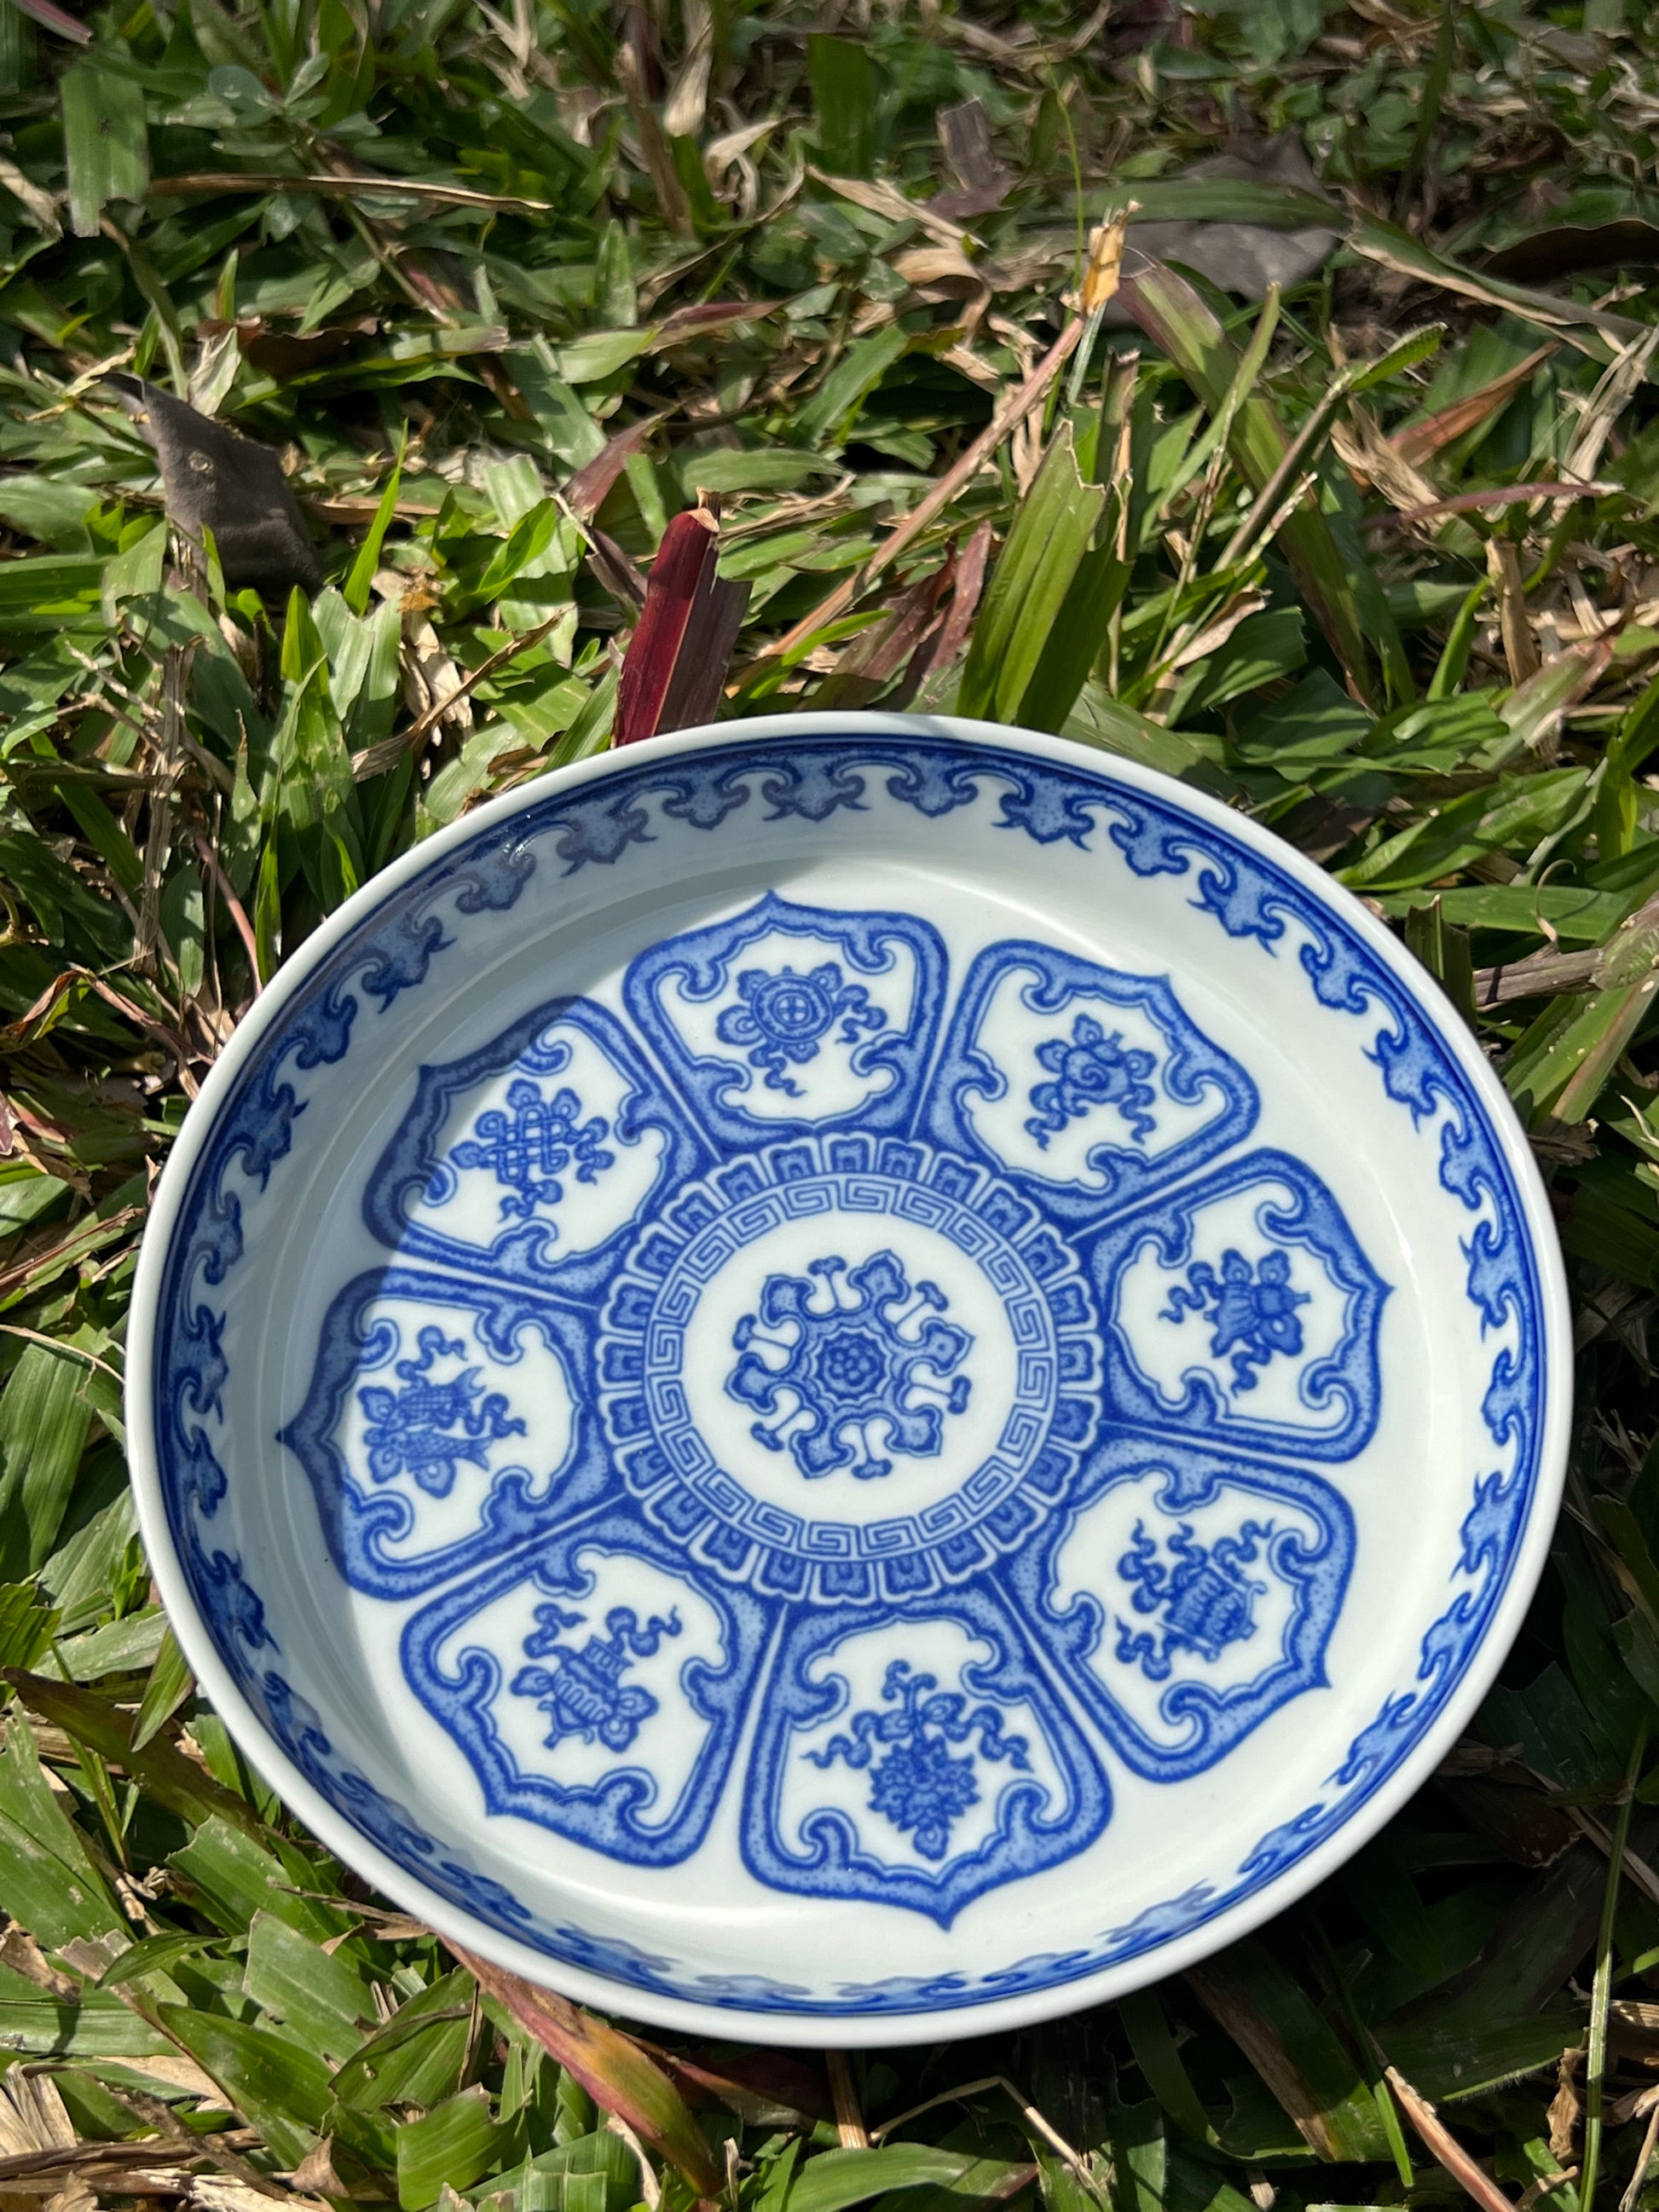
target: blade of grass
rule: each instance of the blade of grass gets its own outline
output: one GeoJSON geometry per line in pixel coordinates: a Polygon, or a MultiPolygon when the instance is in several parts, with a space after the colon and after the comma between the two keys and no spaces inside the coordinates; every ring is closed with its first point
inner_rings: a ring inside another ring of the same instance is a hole
{"type": "MultiPolygon", "coordinates": [[[[1238,369],[1237,357],[1214,317],[1189,284],[1158,263],[1144,262],[1121,289],[1125,305],[1148,337],[1166,351],[1212,415],[1220,412],[1238,369]]],[[[1300,589],[1359,697],[1377,704],[1377,684],[1354,591],[1324,517],[1316,507],[1301,507],[1282,524],[1279,538],[1300,589]]],[[[1261,495],[1283,465],[1291,443],[1271,406],[1255,392],[1239,408],[1228,447],[1237,468],[1255,493],[1261,495]]]]}
{"type": "Polygon", "coordinates": [[[1601,2156],[1609,2009],[1614,1964],[1614,1926],[1636,1787],[1646,1751],[1650,1727],[1644,1718],[1632,1743],[1613,1826],[1597,1942],[1586,2053],[1583,2152],[1577,2188],[1581,2212],[1593,2212],[1601,2156]]]}
{"type": "Polygon", "coordinates": [[[974,635],[959,696],[958,711],[967,716],[1015,721],[1106,500],[1104,488],[1083,483],[1077,467],[1069,423],[1054,437],[1025,498],[1022,501],[989,585],[974,635]]]}
{"type": "Polygon", "coordinates": [[[672,2081],[629,2037],[549,1990],[541,1990],[471,1954],[457,1952],[482,1989],[580,2081],[601,2108],[619,2115],[658,2154],[673,2164],[698,2194],[717,2196],[722,2181],[703,2136],[672,2081]]]}

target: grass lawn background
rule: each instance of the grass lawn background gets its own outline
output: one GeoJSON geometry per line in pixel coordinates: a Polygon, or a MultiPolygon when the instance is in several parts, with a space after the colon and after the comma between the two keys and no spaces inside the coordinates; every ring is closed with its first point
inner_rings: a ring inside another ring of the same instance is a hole
{"type": "Polygon", "coordinates": [[[331,2201],[589,2212],[718,2201],[737,2212],[951,2212],[1017,2198],[1060,2212],[1232,2212],[1476,2199],[1492,2211],[1645,2203],[1659,2110],[1659,1468],[1650,1338],[1659,1271],[1659,411],[1655,397],[1659,22],[1634,0],[1529,9],[1516,0],[991,7],[568,0],[147,0],[74,15],[0,0],[0,2209],[331,2201]],[[1566,1512],[1530,1622],[1470,1735],[1424,1793],[1333,1882],[1197,1977],[1024,2034],[848,2059],[630,2037],[469,1968],[342,1870],[257,1784],[192,1685],[154,1599],[125,1486],[119,1386],[136,1241],[171,1136],[240,1013],[320,917],[394,855],[478,802],[611,742],[622,653],[662,533],[703,494],[720,503],[721,574],[749,586],[720,711],[910,702],[1042,727],[1176,774],[1278,829],[1394,921],[1483,1040],[1534,1136],[1573,1272],[1582,1373],[1566,1512]],[[135,375],[278,453],[298,515],[253,489],[204,532],[187,496],[191,420],[151,408],[165,468],[110,374],[135,375]],[[1091,236],[1134,203],[1121,291],[1091,236]]]}

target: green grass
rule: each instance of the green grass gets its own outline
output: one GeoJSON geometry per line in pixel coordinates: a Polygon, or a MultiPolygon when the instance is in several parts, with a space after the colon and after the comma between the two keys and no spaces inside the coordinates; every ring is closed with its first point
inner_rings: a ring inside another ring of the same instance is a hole
{"type": "Polygon", "coordinates": [[[746,2212],[927,2211],[1020,2196],[1060,2212],[1228,2212],[1456,2199],[1607,2207],[1636,2190],[1659,2050],[1659,1773],[1647,1751],[1659,1688],[1659,1477],[1650,1337],[1659,1278],[1659,421],[1650,366],[1659,29],[1637,3],[1249,0],[1085,23],[1068,8],[605,6],[593,0],[269,0],[100,9],[86,47],[0,5],[0,1663],[13,1670],[0,1774],[0,2205],[344,2199],[583,2212],[718,2197],[746,2212]],[[134,1253],[152,1180],[200,1079],[258,987],[329,908],[398,852],[485,798],[608,744],[636,573],[701,486],[721,498],[723,572],[751,586],[724,711],[907,701],[1032,723],[1176,773],[1277,828],[1392,919],[1480,1034],[1534,1136],[1573,1271],[1582,1374],[1566,1514],[1529,1624],[1468,1740],[1392,1826],[1310,1900],[1190,1978],[1038,2032],[837,2062],[632,2039],[469,1968],[363,1889],[279,1810],[198,1699],[155,1603],[125,1484],[119,1382],[134,1253]],[[171,534],[154,454],[100,375],[132,369],[279,451],[317,533],[326,585],[309,600],[224,586],[235,547],[171,534]],[[935,513],[921,506],[1072,324],[1092,228],[1133,198],[1184,275],[1126,264],[1132,280],[935,513]],[[1265,300],[1213,289],[1203,240],[1217,217],[1329,236],[1265,300]],[[986,177],[945,171],[935,113],[977,100],[1000,179],[946,218],[921,203],[986,177]],[[1279,134],[1312,159],[1220,179],[1194,174],[1234,131],[1279,134]],[[835,2155],[844,2124],[898,2123],[879,2149],[835,2155]]]}

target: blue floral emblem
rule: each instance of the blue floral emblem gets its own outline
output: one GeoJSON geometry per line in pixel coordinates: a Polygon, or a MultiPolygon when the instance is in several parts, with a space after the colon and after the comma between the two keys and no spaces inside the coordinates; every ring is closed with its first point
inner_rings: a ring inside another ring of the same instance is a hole
{"type": "Polygon", "coordinates": [[[429,1378],[440,1358],[462,1356],[465,1346],[430,1325],[417,1333],[418,1358],[397,1361],[393,1370],[404,1387],[395,1391],[378,1383],[364,1387],[357,1395],[367,1421],[363,1434],[370,1476],[383,1484],[406,1472],[428,1496],[448,1497],[461,1463],[486,1467],[491,1443],[526,1431],[525,1420],[514,1417],[505,1394],[485,1391],[476,1366],[440,1383],[429,1378]]]}
{"type": "Polygon", "coordinates": [[[952,1826],[981,1797],[975,1773],[979,1759],[1025,1771],[1030,1765],[1027,1743],[1020,1735],[1003,1735],[1003,1715],[988,1703],[969,1709],[962,1694],[940,1690],[933,1674],[914,1671],[901,1657],[887,1667],[881,1693],[896,1711],[862,1710],[853,1717],[852,1734],[837,1733],[822,1750],[807,1753],[811,1763],[825,1770],[840,1759],[851,1768],[871,1771],[870,1808],[912,1837],[921,1856],[937,1862],[947,1857],[952,1826]],[[951,1746],[969,1745],[964,1755],[956,1755],[951,1746]]]}
{"type": "Polygon", "coordinates": [[[860,1481],[890,1475],[893,1462],[878,1455],[883,1437],[888,1450],[915,1457],[939,1454],[945,1416],[965,1411],[972,1384],[957,1371],[973,1347],[969,1334],[937,1317],[915,1325],[922,1312],[943,1314],[950,1301],[931,1280],[911,1286],[897,1255],[884,1249],[853,1268],[836,1255],[811,1261],[810,1279],[775,1273],[763,1284],[759,1314],[742,1317],[732,1341],[744,1355],[726,1378],[729,1395],[772,1418],[752,1425],[750,1434],[769,1451],[788,1449],[802,1475],[815,1480],[845,1467],[860,1481]]]}
{"type": "Polygon", "coordinates": [[[748,1048],[749,1064],[764,1070],[767,1086],[796,1098],[801,1089],[787,1073],[787,1064],[805,1066],[817,1058],[821,1043],[840,1021],[840,1041],[850,1045],[884,1028],[887,1018],[883,1008],[871,1005],[866,987],[847,981],[838,963],[826,961],[803,975],[787,965],[776,975],[754,968],[739,972],[735,982],[742,1004],[721,1011],[715,1027],[721,1042],[748,1048]]]}
{"type": "Polygon", "coordinates": [[[1156,1128],[1156,1118],[1151,1111],[1157,1094],[1148,1080],[1158,1063],[1152,1052],[1124,1045],[1121,1030],[1106,1030],[1095,1018],[1080,1012],[1074,1020],[1071,1039],[1048,1039],[1036,1048],[1036,1060],[1056,1079],[1034,1086],[1029,1098],[1036,1112],[1024,1126],[1045,1150],[1050,1137],[1098,1107],[1115,1108],[1135,1139],[1145,1140],[1156,1128]]]}

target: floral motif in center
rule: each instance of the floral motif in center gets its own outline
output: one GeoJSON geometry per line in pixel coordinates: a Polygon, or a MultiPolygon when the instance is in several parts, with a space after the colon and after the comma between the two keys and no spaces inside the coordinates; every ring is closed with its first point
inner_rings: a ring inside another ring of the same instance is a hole
{"type": "Polygon", "coordinates": [[[743,1354],[726,1381],[728,1395],[763,1413],[750,1433],[770,1450],[788,1450],[803,1476],[815,1480],[842,1468],[861,1480],[887,1476],[893,1462],[881,1449],[920,1457],[937,1455],[942,1444],[945,1415],[964,1412],[971,1392],[969,1378],[956,1372],[973,1346],[969,1332],[940,1318],[949,1301],[935,1284],[924,1280],[912,1286],[896,1255],[886,1249],[850,1269],[838,1255],[812,1261],[808,1277],[772,1273],[762,1287],[758,1313],[743,1316],[733,1335],[733,1346],[743,1354]],[[934,1316],[913,1326],[924,1311],[934,1316]]]}

